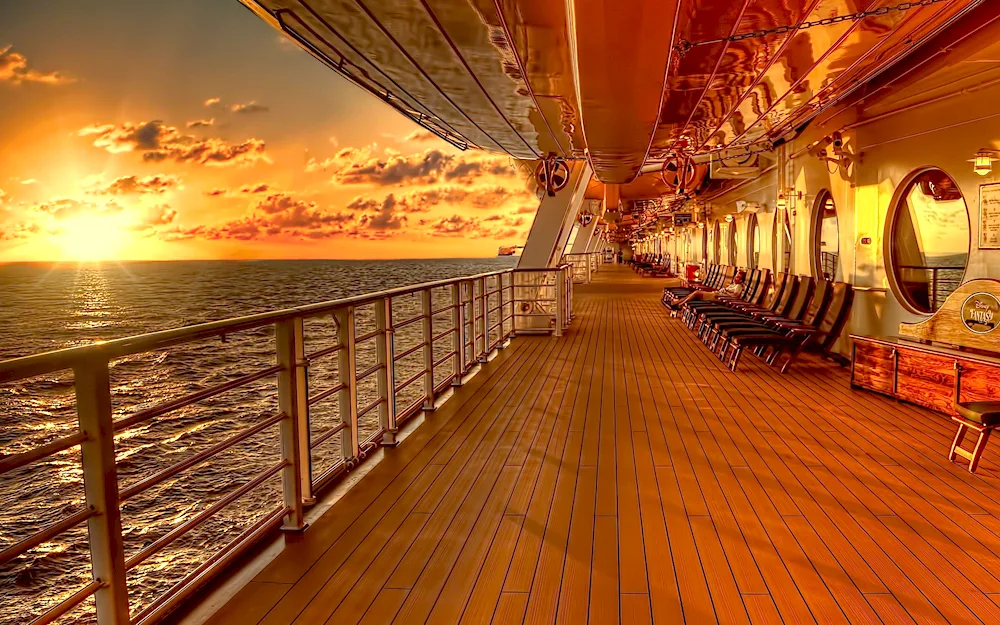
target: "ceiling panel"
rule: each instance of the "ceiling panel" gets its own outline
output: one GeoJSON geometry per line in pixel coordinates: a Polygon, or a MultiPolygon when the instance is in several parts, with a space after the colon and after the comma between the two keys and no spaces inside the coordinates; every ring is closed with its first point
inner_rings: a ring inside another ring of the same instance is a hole
{"type": "MultiPolygon", "coordinates": [[[[897,5],[897,0],[243,0],[335,69],[453,142],[533,160],[548,155],[589,159],[600,181],[623,184],[634,181],[642,168],[678,152],[700,152],[787,136],[822,110],[832,107],[980,1],[950,0],[853,20],[730,41],[733,36],[897,5]]],[[[656,190],[645,176],[636,188],[645,194],[656,190]]]]}

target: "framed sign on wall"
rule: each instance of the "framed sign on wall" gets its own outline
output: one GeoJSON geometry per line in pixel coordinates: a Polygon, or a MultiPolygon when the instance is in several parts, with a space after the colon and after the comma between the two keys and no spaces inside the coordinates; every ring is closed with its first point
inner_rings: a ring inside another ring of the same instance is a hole
{"type": "Polygon", "coordinates": [[[980,208],[979,239],[979,249],[1000,249],[1000,183],[980,184],[979,191],[980,208]]]}

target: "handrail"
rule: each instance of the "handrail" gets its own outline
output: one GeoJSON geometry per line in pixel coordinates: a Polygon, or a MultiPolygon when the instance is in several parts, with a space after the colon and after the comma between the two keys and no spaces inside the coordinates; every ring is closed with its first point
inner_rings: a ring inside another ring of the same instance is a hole
{"type": "Polygon", "coordinates": [[[395,446],[400,424],[421,410],[432,410],[447,386],[460,385],[463,377],[521,331],[544,330],[560,336],[572,317],[572,266],[564,263],[556,268],[504,270],[418,284],[335,300],[145,334],[0,361],[0,385],[67,370],[73,375],[79,429],[31,449],[0,458],[0,476],[54,455],[77,449],[85,478],[85,508],[18,540],[0,554],[4,562],[26,556],[31,549],[87,521],[92,573],[100,582],[72,592],[36,620],[48,623],[77,608],[93,594],[98,625],[127,625],[131,610],[126,573],[269,479],[281,475],[281,501],[228,544],[213,553],[163,595],[151,599],[133,620],[139,624],[160,618],[280,522],[286,531],[304,529],[304,508],[315,501],[315,491],[361,463],[376,446],[395,446]],[[276,364],[243,372],[225,382],[201,388],[113,418],[110,371],[113,359],[273,326],[276,364]],[[280,449],[270,468],[224,494],[213,504],[184,519],[125,560],[120,515],[122,503],[197,466],[268,429],[276,428],[280,449]],[[128,485],[119,483],[114,434],[141,424],[155,431],[160,417],[257,382],[270,385],[278,394],[277,410],[168,466],[158,467],[128,485]],[[334,344],[306,353],[306,319],[331,315],[336,328],[334,344]],[[309,372],[313,359],[337,353],[336,377],[309,394],[309,372]],[[340,422],[313,432],[310,428],[310,407],[331,397],[336,399],[340,422]],[[314,477],[311,449],[338,439],[339,457],[314,477]],[[356,310],[374,306],[374,328],[356,333],[356,310]],[[394,299],[415,294],[420,298],[401,303],[407,318],[396,324],[393,319],[394,299]],[[359,422],[369,415],[378,415],[377,428],[360,429],[359,422]],[[375,358],[359,366],[359,343],[367,355],[374,348],[375,358]],[[423,355],[422,366],[401,360],[420,351],[423,355]],[[527,320],[517,311],[539,307],[527,320]],[[436,355],[435,348],[446,345],[451,336],[448,352],[436,355]],[[397,334],[401,327],[420,328],[397,334]],[[449,365],[445,378],[438,369],[449,365]]]}
{"type": "MultiPolygon", "coordinates": [[[[0,362],[0,383],[15,381],[68,368],[67,361],[96,356],[111,359],[155,350],[201,339],[239,332],[273,324],[296,317],[311,317],[327,314],[339,308],[369,304],[388,297],[396,297],[452,284],[456,279],[444,279],[367,294],[263,313],[192,325],[174,329],[149,333],[82,346],[76,346],[8,360],[0,362]]],[[[463,278],[469,280],[504,274],[512,270],[483,273],[463,278]]]]}

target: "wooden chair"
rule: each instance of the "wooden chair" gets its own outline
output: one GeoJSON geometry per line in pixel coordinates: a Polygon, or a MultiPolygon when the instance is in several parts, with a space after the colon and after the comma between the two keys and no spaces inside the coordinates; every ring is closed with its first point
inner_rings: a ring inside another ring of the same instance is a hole
{"type": "Polygon", "coordinates": [[[952,420],[958,424],[958,429],[949,454],[949,460],[954,462],[957,455],[969,460],[968,470],[973,474],[976,470],[991,433],[1000,423],[1000,401],[982,401],[962,402],[960,397],[961,389],[961,376],[962,368],[960,363],[956,362],[955,367],[955,395],[954,408],[957,414],[952,416],[952,420]],[[965,450],[961,445],[968,430],[978,432],[979,437],[972,451],[965,450]]]}

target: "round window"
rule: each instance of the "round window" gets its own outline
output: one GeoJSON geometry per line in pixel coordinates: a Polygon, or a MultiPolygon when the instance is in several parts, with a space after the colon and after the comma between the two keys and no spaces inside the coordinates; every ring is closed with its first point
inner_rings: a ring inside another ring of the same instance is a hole
{"type": "Polygon", "coordinates": [[[729,265],[736,266],[737,264],[737,234],[735,221],[728,222],[729,246],[728,244],[729,265]]]}
{"type": "Polygon", "coordinates": [[[756,214],[750,214],[748,224],[748,260],[750,269],[754,269],[758,267],[761,249],[761,241],[759,224],[756,214]]]}
{"type": "Polygon", "coordinates": [[[839,223],[835,204],[832,196],[828,190],[822,190],[817,197],[814,209],[813,220],[813,274],[826,280],[843,281],[843,276],[839,252],[839,223]]]}
{"type": "Polygon", "coordinates": [[[789,214],[789,210],[782,210],[775,216],[774,225],[772,229],[773,240],[772,243],[772,253],[775,259],[775,271],[782,272],[790,272],[791,264],[792,243],[789,214]],[[780,248],[779,241],[781,242],[780,248]]]}
{"type": "Polygon", "coordinates": [[[930,314],[937,310],[954,290],[962,283],[967,265],[971,241],[968,209],[957,183],[941,169],[926,166],[910,174],[897,189],[891,204],[886,236],[888,273],[893,290],[911,312],[930,314]]]}
{"type": "Polygon", "coordinates": [[[714,224],[712,237],[713,241],[713,263],[721,263],[721,253],[720,255],[721,237],[720,224],[718,220],[714,224]]]}

